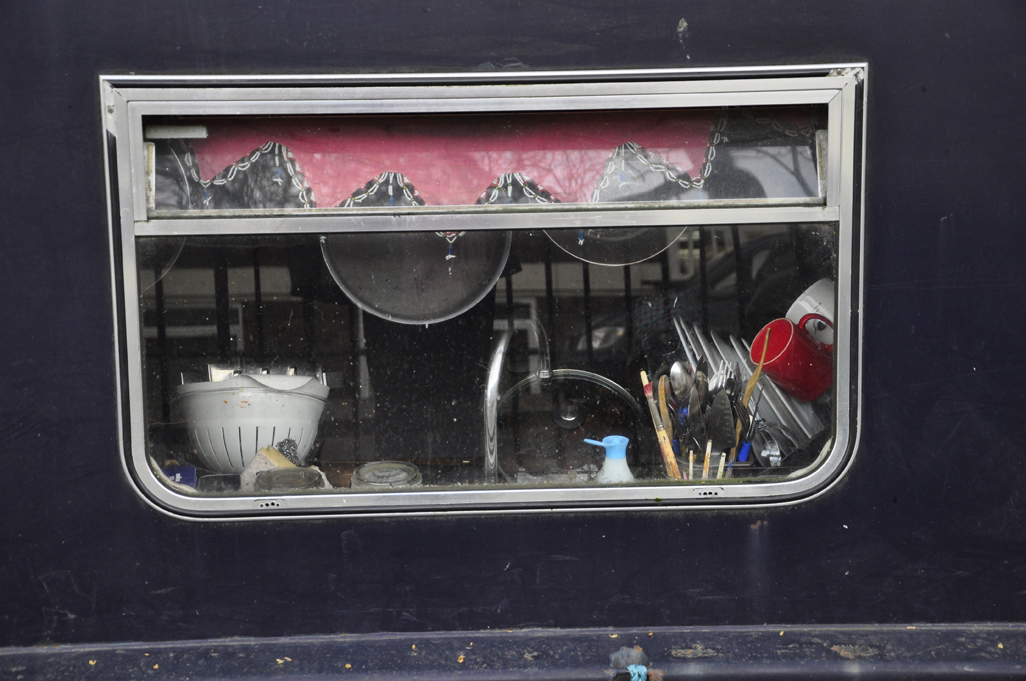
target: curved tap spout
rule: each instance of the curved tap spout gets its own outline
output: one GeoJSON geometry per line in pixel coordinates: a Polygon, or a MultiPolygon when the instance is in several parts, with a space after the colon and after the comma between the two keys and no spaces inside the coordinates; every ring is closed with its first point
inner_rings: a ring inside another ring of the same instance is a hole
{"type": "MultiPolygon", "coordinates": [[[[505,360],[513,335],[513,328],[508,326],[499,335],[496,341],[489,361],[483,408],[484,414],[485,483],[489,484],[498,482],[497,421],[500,396],[499,390],[505,360]]],[[[552,376],[550,353],[544,328],[538,320],[532,317],[529,321],[530,329],[538,338],[539,368],[535,375],[544,380],[552,376]]]]}

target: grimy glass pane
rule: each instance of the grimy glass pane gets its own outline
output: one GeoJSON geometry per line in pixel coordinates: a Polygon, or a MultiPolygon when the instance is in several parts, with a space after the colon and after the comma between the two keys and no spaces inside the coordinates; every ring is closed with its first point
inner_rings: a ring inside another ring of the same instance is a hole
{"type": "Polygon", "coordinates": [[[825,106],[780,107],[398,116],[146,118],[145,131],[154,145],[153,210],[157,216],[182,211],[256,209],[280,211],[341,207],[393,209],[397,206],[492,206],[508,203],[509,192],[522,188],[527,202],[537,207],[560,204],[700,202],[721,199],[820,199],[817,132],[825,129],[825,106]]]}
{"type": "MultiPolygon", "coordinates": [[[[384,490],[664,484],[756,484],[807,469],[833,434],[833,332],[837,245],[835,224],[779,224],[739,226],[455,233],[435,232],[229,237],[153,237],[137,239],[148,455],[165,483],[188,495],[288,493],[356,494],[384,490]]],[[[394,196],[402,182],[390,179],[394,196]]]]}

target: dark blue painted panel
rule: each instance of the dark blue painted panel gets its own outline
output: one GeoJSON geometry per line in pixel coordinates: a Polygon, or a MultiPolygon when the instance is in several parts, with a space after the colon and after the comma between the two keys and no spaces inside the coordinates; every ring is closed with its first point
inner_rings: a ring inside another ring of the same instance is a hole
{"type": "Polygon", "coordinates": [[[1023,187],[1023,5],[998,1],[977,9],[956,2],[808,2],[380,3],[352,6],[310,1],[276,5],[211,0],[131,6],[103,1],[12,3],[1,10],[3,185],[7,190],[0,250],[5,331],[0,336],[0,431],[3,435],[0,556],[0,645],[526,627],[680,626],[717,624],[1020,621],[1026,619],[1023,402],[1023,187]],[[870,64],[866,193],[864,388],[863,438],[848,479],[824,497],[795,508],[746,511],[545,515],[198,524],[167,518],[141,503],[124,478],[118,458],[108,243],[97,81],[99,73],[276,73],[467,70],[510,56],[541,69],[706,66],[867,60],[870,64]]]}

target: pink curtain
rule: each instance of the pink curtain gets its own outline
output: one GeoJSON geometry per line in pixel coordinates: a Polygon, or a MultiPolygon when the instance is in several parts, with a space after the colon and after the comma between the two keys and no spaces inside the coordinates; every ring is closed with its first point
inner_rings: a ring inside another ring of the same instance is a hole
{"type": "Polygon", "coordinates": [[[588,202],[612,151],[619,145],[632,141],[694,177],[699,174],[716,114],[713,110],[661,111],[488,115],[416,116],[355,116],[326,118],[211,119],[202,121],[208,128],[208,138],[193,140],[201,178],[207,180],[271,140],[288,147],[313,192],[317,207],[337,206],[367,182],[387,170],[403,174],[428,205],[471,205],[500,174],[519,172],[565,203],[588,202]]]}

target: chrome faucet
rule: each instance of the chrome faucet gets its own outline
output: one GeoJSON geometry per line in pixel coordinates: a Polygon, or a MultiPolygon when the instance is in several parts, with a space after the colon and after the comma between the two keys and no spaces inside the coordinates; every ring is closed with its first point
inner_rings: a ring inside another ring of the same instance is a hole
{"type": "MultiPolygon", "coordinates": [[[[499,404],[501,397],[499,393],[501,379],[507,353],[514,331],[511,325],[507,325],[496,341],[489,361],[483,408],[484,412],[485,479],[486,485],[498,482],[497,424],[499,404]]],[[[544,380],[551,376],[551,368],[548,342],[543,328],[537,319],[530,318],[530,330],[534,332],[538,340],[539,354],[539,368],[535,375],[544,380]]]]}

